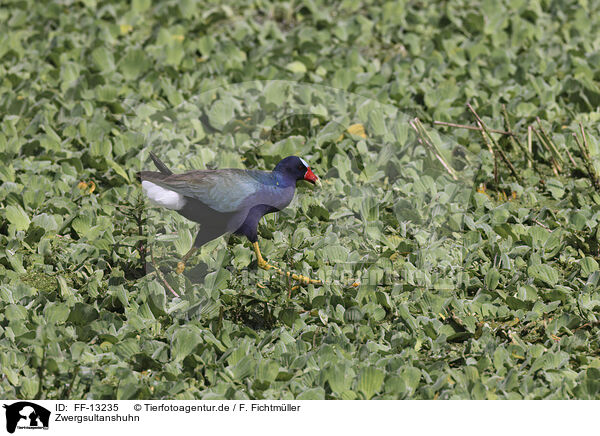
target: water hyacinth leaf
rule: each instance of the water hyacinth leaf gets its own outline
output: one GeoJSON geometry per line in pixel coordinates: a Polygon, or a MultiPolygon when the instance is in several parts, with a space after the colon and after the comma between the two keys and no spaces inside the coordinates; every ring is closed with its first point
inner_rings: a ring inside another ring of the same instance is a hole
{"type": "Polygon", "coordinates": [[[299,317],[297,312],[293,309],[283,309],[279,315],[279,319],[286,325],[291,328],[294,323],[299,317]]]}
{"type": "Polygon", "coordinates": [[[68,318],[70,313],[69,309],[66,305],[55,303],[51,303],[45,307],[44,311],[46,318],[49,323],[55,323],[59,324],[65,322],[68,318]]]}
{"type": "Polygon", "coordinates": [[[528,272],[529,276],[539,280],[551,286],[553,286],[558,283],[559,278],[558,273],[554,268],[549,265],[543,264],[533,265],[528,268],[528,272]]]}
{"type": "Polygon", "coordinates": [[[295,400],[321,400],[325,399],[325,392],[323,388],[321,387],[315,387],[317,388],[310,389],[303,392],[296,396],[295,400]]]}
{"type": "Polygon", "coordinates": [[[579,383],[576,389],[578,390],[578,397],[588,399],[596,399],[600,393],[600,368],[588,368],[583,375],[581,383],[579,383]]]}
{"type": "Polygon", "coordinates": [[[569,215],[569,224],[571,224],[574,228],[578,230],[582,230],[587,225],[587,221],[588,221],[585,215],[580,212],[574,212],[569,215]]]}
{"type": "Polygon", "coordinates": [[[370,399],[381,389],[385,376],[384,372],[378,368],[370,367],[365,367],[360,373],[357,387],[359,392],[361,392],[365,395],[366,399],[370,399]]]}
{"type": "Polygon", "coordinates": [[[341,394],[341,399],[346,400],[353,400],[357,399],[357,394],[353,391],[346,391],[341,394]]]}
{"type": "Polygon", "coordinates": [[[191,307],[188,312],[191,315],[195,318],[198,317],[206,319],[212,319],[218,316],[221,306],[219,302],[214,301],[210,299],[203,299],[195,305],[191,307]]]}
{"type": "Polygon", "coordinates": [[[348,323],[354,323],[358,322],[362,320],[364,315],[362,311],[361,311],[359,307],[354,306],[348,309],[344,312],[344,321],[348,323]]]}
{"type": "Polygon", "coordinates": [[[24,398],[34,398],[38,391],[39,387],[39,380],[34,378],[30,379],[23,379],[21,384],[20,389],[24,398]]]}
{"type": "Polygon", "coordinates": [[[402,377],[406,385],[410,390],[414,392],[419,384],[421,377],[421,371],[414,367],[408,367],[402,371],[402,377]]]}
{"type": "Polygon", "coordinates": [[[499,283],[500,277],[501,277],[499,271],[495,268],[490,268],[487,273],[485,277],[485,284],[487,289],[491,290],[495,290],[497,287],[499,283]]]}
{"type": "Polygon", "coordinates": [[[307,72],[307,68],[306,67],[302,62],[298,61],[294,61],[286,65],[286,69],[293,73],[297,73],[302,74],[307,72]]]}
{"type": "Polygon", "coordinates": [[[250,375],[254,370],[255,366],[255,362],[251,356],[243,356],[241,360],[231,369],[233,375],[236,380],[242,380],[250,375]]]}
{"type": "Polygon", "coordinates": [[[23,320],[27,318],[27,312],[26,308],[20,305],[11,304],[6,307],[5,317],[10,321],[14,321],[23,320]]]}
{"type": "Polygon", "coordinates": [[[386,315],[386,311],[381,307],[377,307],[373,313],[372,313],[371,317],[374,321],[378,323],[384,319],[386,315]]]}
{"type": "Polygon", "coordinates": [[[151,7],[151,0],[133,0],[132,3],[132,8],[136,13],[140,13],[144,12],[151,7]]]}
{"type": "Polygon", "coordinates": [[[405,305],[401,305],[403,306],[398,307],[398,313],[403,322],[405,323],[410,330],[414,332],[418,329],[417,325],[416,320],[410,313],[408,309],[405,305]]]}
{"type": "Polygon", "coordinates": [[[327,260],[333,263],[346,261],[348,256],[348,251],[345,247],[338,245],[327,245],[322,251],[323,257],[327,260]]]}
{"type": "Polygon", "coordinates": [[[77,81],[80,76],[80,66],[73,62],[65,62],[61,67],[60,71],[61,83],[61,90],[64,92],[69,88],[77,81]]]}
{"type": "Polygon", "coordinates": [[[106,160],[109,166],[120,176],[126,181],[129,183],[131,182],[127,173],[121,166],[111,159],[106,160]]]}
{"type": "Polygon", "coordinates": [[[323,325],[327,325],[328,321],[328,316],[326,312],[324,310],[320,309],[319,308],[318,314],[320,319],[323,324],[323,325]]]}
{"type": "Polygon", "coordinates": [[[117,355],[126,360],[132,358],[135,354],[140,352],[139,342],[132,338],[128,338],[119,342],[114,345],[113,350],[117,355]]]}
{"type": "Polygon", "coordinates": [[[586,257],[580,261],[581,271],[583,276],[586,277],[593,273],[593,272],[598,271],[599,267],[598,262],[594,259],[590,257],[586,257]]]}
{"type": "Polygon", "coordinates": [[[287,86],[284,82],[276,81],[272,81],[266,84],[264,92],[265,98],[267,103],[271,103],[280,106],[285,101],[286,95],[287,86]]]}
{"type": "Polygon", "coordinates": [[[384,135],[387,133],[387,129],[385,123],[382,111],[379,109],[375,109],[370,111],[368,115],[368,119],[369,131],[372,131],[374,135],[384,135]]]}
{"type": "Polygon", "coordinates": [[[144,51],[140,49],[131,49],[121,59],[118,64],[119,69],[127,80],[135,80],[140,74],[144,72],[150,67],[150,63],[144,51]]]}
{"type": "Polygon", "coordinates": [[[202,342],[202,334],[198,327],[190,325],[182,326],[175,331],[172,340],[171,351],[173,358],[176,362],[182,361],[186,357],[202,342]]]}
{"type": "Polygon", "coordinates": [[[347,376],[346,369],[343,365],[336,365],[328,368],[325,373],[325,377],[331,389],[334,393],[341,394],[346,391],[350,388],[352,382],[351,378],[347,376]]]}
{"type": "Polygon", "coordinates": [[[538,296],[538,294],[536,288],[530,285],[524,285],[518,289],[517,296],[520,299],[526,301],[533,301],[537,300],[538,296]]]}
{"type": "Polygon", "coordinates": [[[162,241],[173,240],[176,249],[179,254],[182,255],[189,251],[192,246],[193,238],[192,232],[187,228],[179,228],[178,231],[178,238],[168,238],[165,236],[158,238],[162,241]]]}
{"type": "Polygon", "coordinates": [[[224,289],[227,285],[228,281],[231,276],[231,274],[228,270],[224,269],[218,269],[220,270],[209,273],[205,278],[205,284],[207,289],[214,290],[219,290],[224,289]]]}
{"type": "Polygon", "coordinates": [[[221,130],[233,119],[235,106],[233,100],[229,99],[222,99],[215,101],[208,111],[207,114],[210,123],[212,127],[218,130],[221,130]]]}
{"type": "Polygon", "coordinates": [[[120,383],[117,391],[116,399],[121,400],[127,400],[136,398],[138,393],[140,389],[139,384],[134,381],[125,381],[120,383]]]}
{"type": "Polygon", "coordinates": [[[262,380],[267,382],[271,382],[275,381],[279,372],[279,364],[272,360],[264,360],[257,363],[256,370],[256,377],[258,380],[262,380]]]}
{"type": "Polygon", "coordinates": [[[67,321],[79,326],[84,326],[99,318],[99,313],[96,308],[88,304],[77,302],[72,308],[67,321]]]}
{"type": "Polygon", "coordinates": [[[17,231],[23,230],[27,230],[31,222],[31,221],[28,215],[21,206],[17,205],[17,206],[10,205],[6,207],[5,212],[6,219],[12,224],[17,231]]]}
{"type": "Polygon", "coordinates": [[[91,56],[93,61],[95,65],[99,70],[103,72],[107,72],[111,71],[115,69],[115,65],[113,53],[105,47],[98,47],[92,51],[91,56]]]}
{"type": "Polygon", "coordinates": [[[59,224],[57,221],[57,217],[60,221],[60,217],[55,216],[44,213],[32,217],[31,223],[42,228],[47,232],[53,232],[59,230],[59,224]]]}

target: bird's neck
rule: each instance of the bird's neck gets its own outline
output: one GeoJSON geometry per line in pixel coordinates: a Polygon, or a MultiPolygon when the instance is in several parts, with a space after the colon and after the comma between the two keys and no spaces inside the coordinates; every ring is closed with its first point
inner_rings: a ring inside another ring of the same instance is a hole
{"type": "Polygon", "coordinates": [[[292,177],[284,173],[274,170],[273,172],[272,170],[273,179],[274,181],[276,186],[283,188],[285,188],[296,185],[296,180],[292,177]]]}

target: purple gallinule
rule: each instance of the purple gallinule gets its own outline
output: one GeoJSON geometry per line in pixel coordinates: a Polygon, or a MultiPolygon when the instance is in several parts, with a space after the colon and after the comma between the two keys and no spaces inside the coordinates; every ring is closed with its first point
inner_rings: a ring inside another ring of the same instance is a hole
{"type": "Polygon", "coordinates": [[[245,235],[250,241],[256,254],[259,267],[266,270],[272,269],[280,274],[288,276],[303,283],[322,284],[321,280],[315,280],[305,276],[286,272],[264,260],[259,249],[257,233],[259,219],[266,214],[282,210],[290,203],[294,195],[297,181],[304,180],[320,186],[320,180],[312,171],[307,162],[297,156],[289,156],[280,161],[272,171],[247,170],[237,169],[203,170],[174,174],[153,152],[149,153],[159,172],[145,171],[138,173],[144,193],[153,203],[176,211],[186,218],[200,224],[200,229],[192,247],[178,264],[176,271],[180,274],[184,271],[185,264],[195,251],[204,244],[226,233],[245,235]]]}

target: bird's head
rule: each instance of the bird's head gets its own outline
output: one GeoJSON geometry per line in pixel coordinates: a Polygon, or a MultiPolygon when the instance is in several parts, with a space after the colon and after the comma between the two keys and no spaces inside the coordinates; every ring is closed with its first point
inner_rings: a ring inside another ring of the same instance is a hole
{"type": "Polygon", "coordinates": [[[312,171],[307,162],[303,159],[296,156],[289,156],[280,161],[273,170],[280,173],[289,179],[297,181],[302,180],[308,181],[318,186],[321,186],[321,182],[317,176],[312,171]]]}

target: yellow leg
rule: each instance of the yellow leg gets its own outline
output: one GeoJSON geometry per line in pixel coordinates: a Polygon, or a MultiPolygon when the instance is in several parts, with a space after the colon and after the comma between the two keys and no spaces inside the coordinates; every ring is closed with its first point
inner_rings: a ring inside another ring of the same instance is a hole
{"type": "Polygon", "coordinates": [[[197,247],[193,246],[183,257],[181,261],[177,263],[176,273],[178,274],[182,274],[185,269],[185,265],[187,261],[194,254],[197,249],[197,247]]]}
{"type": "Polygon", "coordinates": [[[278,273],[278,274],[286,276],[298,281],[304,284],[310,284],[321,285],[324,283],[320,280],[312,279],[306,276],[296,274],[288,271],[284,271],[276,266],[269,264],[262,256],[259,247],[258,242],[254,242],[252,245],[257,257],[258,266],[262,269],[266,270],[270,270],[272,269],[278,273]]]}

